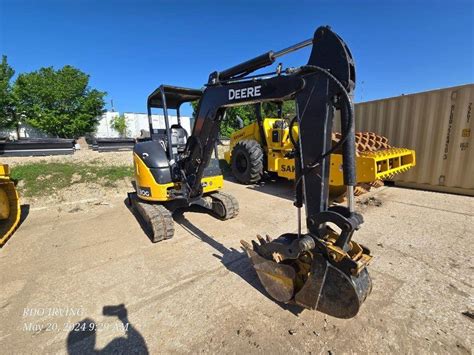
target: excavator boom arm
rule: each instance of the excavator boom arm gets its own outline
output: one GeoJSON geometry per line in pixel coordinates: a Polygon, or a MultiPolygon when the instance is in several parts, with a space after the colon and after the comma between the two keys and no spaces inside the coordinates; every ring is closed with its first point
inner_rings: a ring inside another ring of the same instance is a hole
{"type": "MultiPolygon", "coordinates": [[[[306,140],[312,144],[304,156],[310,164],[331,148],[331,131],[334,108],[343,91],[347,94],[352,92],[355,85],[355,72],[353,60],[347,47],[340,37],[327,27],[321,27],[316,30],[312,41],[308,40],[276,53],[271,51],[265,54],[221,72],[215,72],[210,75],[209,83],[199,103],[193,132],[189,139],[186,153],[187,157],[182,164],[183,171],[190,189],[189,193],[191,197],[200,195],[202,174],[210,159],[217,140],[220,123],[224,117],[226,108],[236,106],[275,101],[283,101],[296,98],[299,109],[298,119],[300,127],[307,124],[306,130],[312,138],[306,140]],[[246,80],[240,76],[271,64],[276,57],[300,49],[310,44],[314,44],[307,66],[290,70],[284,75],[276,74],[272,77],[255,80],[246,80]],[[334,84],[334,79],[338,82],[339,86],[334,84]],[[238,82],[236,78],[243,79],[238,82]]],[[[344,166],[346,185],[355,185],[354,144],[344,143],[344,166]]],[[[324,210],[327,206],[328,159],[323,160],[321,168],[323,175],[315,182],[317,189],[311,188],[325,200],[317,210],[324,210]]],[[[317,196],[311,196],[312,201],[322,200],[317,196]]],[[[345,139],[354,142],[349,136],[345,139]]],[[[306,150],[307,144],[301,147],[306,150]]]]}

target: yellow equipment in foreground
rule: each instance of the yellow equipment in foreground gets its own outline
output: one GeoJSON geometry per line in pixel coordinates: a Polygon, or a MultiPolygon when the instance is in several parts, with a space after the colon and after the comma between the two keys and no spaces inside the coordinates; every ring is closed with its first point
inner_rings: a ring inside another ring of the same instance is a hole
{"type": "Polygon", "coordinates": [[[9,166],[4,164],[0,164],[0,247],[4,245],[8,239],[13,233],[20,221],[20,210],[19,197],[14,183],[10,178],[10,173],[9,166]]]}
{"type": "MultiPolygon", "coordinates": [[[[295,161],[293,155],[294,148],[289,136],[289,126],[288,121],[282,118],[269,118],[259,119],[257,113],[257,121],[245,126],[231,135],[229,150],[224,153],[225,160],[231,166],[233,174],[240,183],[247,184],[257,183],[261,179],[264,172],[275,173],[279,176],[293,181],[295,177],[295,161]]],[[[415,166],[415,151],[409,149],[389,147],[387,138],[371,132],[358,132],[355,137],[356,149],[356,174],[358,186],[354,193],[360,194],[369,189],[373,185],[382,185],[381,180],[388,179],[396,174],[404,172],[415,166]]],[[[343,179],[342,166],[342,154],[332,153],[330,159],[330,173],[329,177],[330,195],[334,197],[343,195],[346,190],[343,179]]],[[[339,133],[333,133],[332,138],[334,144],[338,142],[341,138],[339,133]]],[[[293,137],[298,137],[298,127],[296,124],[293,128],[293,137]]]]}

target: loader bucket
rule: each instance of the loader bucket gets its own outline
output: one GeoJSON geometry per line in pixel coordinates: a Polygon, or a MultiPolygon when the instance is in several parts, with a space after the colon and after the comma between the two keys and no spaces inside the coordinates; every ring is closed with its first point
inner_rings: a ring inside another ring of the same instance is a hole
{"type": "MultiPolygon", "coordinates": [[[[13,233],[20,221],[20,207],[18,194],[14,184],[9,178],[6,173],[0,176],[0,247],[4,245],[8,239],[13,233]]],[[[7,167],[2,170],[6,171],[7,167]]]]}

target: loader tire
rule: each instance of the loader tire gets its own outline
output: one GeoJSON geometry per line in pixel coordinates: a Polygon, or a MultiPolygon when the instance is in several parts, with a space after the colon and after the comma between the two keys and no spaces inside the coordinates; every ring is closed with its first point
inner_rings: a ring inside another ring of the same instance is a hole
{"type": "Polygon", "coordinates": [[[263,149],[257,141],[253,140],[242,140],[235,145],[232,151],[231,169],[233,174],[237,181],[243,184],[254,184],[260,181],[262,177],[264,169],[264,156],[263,149]]]}

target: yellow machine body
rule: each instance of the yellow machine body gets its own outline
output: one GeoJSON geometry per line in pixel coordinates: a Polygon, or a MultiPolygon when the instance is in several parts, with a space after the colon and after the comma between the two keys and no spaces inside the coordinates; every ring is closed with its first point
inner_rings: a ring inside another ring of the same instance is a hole
{"type": "Polygon", "coordinates": [[[8,165],[0,164],[0,247],[3,246],[13,233],[20,222],[20,213],[21,213],[18,193],[14,183],[10,178],[10,170],[8,165]]]}
{"type": "MultiPolygon", "coordinates": [[[[171,189],[180,190],[180,183],[176,183],[158,184],[155,180],[150,170],[136,153],[133,154],[134,168],[134,172],[137,194],[140,199],[148,201],[163,202],[170,201],[174,199],[169,192],[171,189]]],[[[203,192],[204,194],[216,191],[222,188],[224,179],[222,175],[217,175],[215,176],[203,177],[202,180],[203,192]]]]}
{"type": "MultiPolygon", "coordinates": [[[[415,151],[403,148],[391,148],[377,151],[358,152],[356,159],[356,171],[358,183],[369,183],[379,180],[387,179],[394,175],[405,171],[415,166],[416,162],[415,151]]],[[[286,156],[293,150],[293,145],[289,137],[289,128],[274,128],[276,122],[283,120],[276,118],[265,118],[263,121],[263,129],[267,146],[265,150],[267,166],[264,168],[269,172],[277,173],[281,177],[291,180],[295,179],[295,166],[294,159],[286,156]]],[[[239,141],[246,140],[255,140],[262,145],[262,140],[260,132],[260,128],[256,121],[231,134],[229,150],[224,153],[224,157],[227,163],[231,165],[232,154],[232,150],[239,141]]],[[[333,153],[330,158],[331,159],[330,172],[330,189],[336,189],[344,185],[343,181],[342,164],[342,155],[333,153]]],[[[298,139],[298,127],[296,124],[293,128],[293,138],[298,139]]]]}

